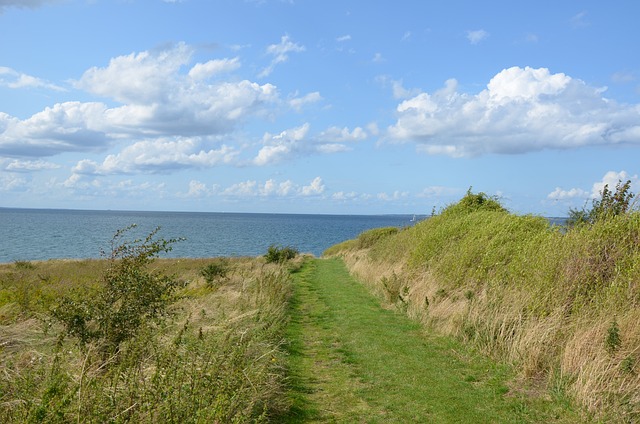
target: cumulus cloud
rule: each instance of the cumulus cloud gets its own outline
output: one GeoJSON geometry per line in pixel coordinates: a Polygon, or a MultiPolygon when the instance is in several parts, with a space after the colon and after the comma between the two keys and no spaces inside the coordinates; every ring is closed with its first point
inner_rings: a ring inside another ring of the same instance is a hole
{"type": "MultiPolygon", "coordinates": [[[[86,71],[75,84],[76,88],[116,102],[114,106],[101,102],[71,102],[59,103],[22,120],[0,112],[0,154],[7,156],[24,156],[43,157],[71,151],[99,151],[110,147],[114,140],[128,139],[136,141],[154,138],[204,137],[230,133],[241,123],[253,116],[261,116],[280,101],[276,87],[270,84],[261,85],[247,80],[210,80],[213,76],[232,71],[240,66],[238,58],[212,60],[190,66],[193,49],[182,42],[166,48],[120,56],[112,59],[106,67],[94,67],[86,71]]],[[[10,68],[2,68],[0,76],[12,74],[10,68]]]]}
{"type": "Polygon", "coordinates": [[[25,156],[42,157],[70,151],[93,151],[101,149],[108,144],[110,137],[105,131],[105,124],[103,118],[106,108],[102,103],[93,103],[66,102],[45,109],[25,120],[21,120],[0,112],[0,154],[8,156],[25,156]]]}
{"type": "Polygon", "coordinates": [[[557,201],[564,201],[578,199],[578,200],[599,199],[606,185],[611,190],[615,190],[616,185],[621,182],[631,181],[631,186],[632,192],[637,192],[640,187],[640,180],[637,174],[631,176],[628,172],[624,171],[608,171],[601,180],[594,183],[589,191],[581,188],[577,188],[565,189],[558,187],[552,192],[548,194],[547,199],[557,201]]]}
{"type": "Polygon", "coordinates": [[[457,80],[448,80],[442,89],[431,94],[423,93],[402,102],[397,107],[398,121],[387,129],[387,139],[397,142],[416,142],[419,151],[429,154],[443,154],[455,157],[474,156],[490,153],[516,154],[547,149],[565,149],[597,145],[622,144],[636,144],[640,142],[640,105],[623,105],[603,97],[604,89],[589,86],[582,81],[561,73],[553,74],[546,68],[537,69],[513,67],[502,71],[493,77],[485,89],[475,95],[458,92],[457,80]]]}
{"type": "Polygon", "coordinates": [[[332,127],[314,136],[310,136],[310,125],[306,123],[300,126],[285,130],[278,134],[267,133],[263,136],[262,143],[263,145],[251,163],[260,166],[273,165],[300,155],[307,155],[316,153],[329,154],[351,150],[348,146],[342,143],[357,141],[366,138],[366,133],[362,128],[358,127],[352,130],[345,128],[332,127]]]}
{"type": "Polygon", "coordinates": [[[273,44],[268,46],[266,50],[267,55],[272,57],[271,63],[259,73],[259,77],[265,77],[271,74],[278,64],[286,62],[289,58],[289,53],[297,53],[305,51],[305,47],[292,41],[288,35],[282,36],[279,44],[273,44]]]}
{"type": "Polygon", "coordinates": [[[470,43],[474,45],[479,43],[485,39],[489,36],[489,33],[482,29],[478,29],[480,30],[471,30],[467,31],[467,39],[468,39],[470,43]]]}
{"type": "Polygon", "coordinates": [[[72,170],[75,174],[94,175],[105,175],[143,173],[164,173],[178,169],[189,168],[208,168],[218,165],[231,163],[239,153],[234,148],[224,145],[217,148],[207,148],[203,140],[198,138],[170,139],[161,138],[159,139],[140,141],[124,148],[120,153],[108,155],[101,164],[86,159],[79,161],[72,170]]]}
{"type": "Polygon", "coordinates": [[[336,41],[339,42],[343,42],[350,41],[352,39],[351,35],[347,34],[346,35],[340,36],[336,38],[336,41]]]}
{"type": "Polygon", "coordinates": [[[323,193],[325,189],[322,179],[320,177],[316,177],[310,184],[302,187],[301,192],[302,196],[310,196],[319,195],[323,193]]]}

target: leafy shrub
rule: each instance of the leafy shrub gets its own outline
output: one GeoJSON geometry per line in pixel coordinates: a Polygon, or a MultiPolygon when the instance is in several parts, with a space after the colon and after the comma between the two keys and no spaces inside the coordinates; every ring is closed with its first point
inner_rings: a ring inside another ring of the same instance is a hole
{"type": "Polygon", "coordinates": [[[216,261],[209,264],[201,270],[201,274],[205,279],[207,286],[212,287],[217,285],[222,282],[226,280],[229,270],[229,266],[228,262],[224,259],[220,259],[216,261]]]}
{"type": "Polygon", "coordinates": [[[473,194],[471,186],[465,195],[458,203],[448,206],[443,212],[443,214],[462,213],[464,214],[479,211],[485,211],[506,212],[506,210],[500,203],[497,197],[488,195],[482,192],[473,194]]]}
{"type": "Polygon", "coordinates": [[[283,263],[287,261],[296,257],[300,252],[296,249],[288,246],[284,247],[273,245],[268,247],[267,253],[264,256],[267,263],[283,263]]]}
{"type": "Polygon", "coordinates": [[[97,342],[99,350],[106,354],[118,352],[120,344],[135,336],[138,331],[146,322],[162,317],[172,299],[172,294],[179,284],[170,277],[148,268],[158,254],[169,252],[177,239],[154,239],[159,230],[159,226],[143,240],[123,241],[122,237],[136,226],[130,226],[116,232],[111,243],[111,252],[108,259],[110,264],[102,277],[102,284],[95,295],[91,297],[85,297],[79,300],[65,295],[52,311],[52,317],[64,325],[66,335],[77,338],[82,346],[90,342],[97,342]]]}
{"type": "Polygon", "coordinates": [[[633,199],[637,196],[631,190],[631,181],[627,180],[624,184],[620,179],[616,185],[615,192],[611,191],[606,184],[600,194],[600,199],[593,200],[591,210],[585,208],[579,209],[570,209],[568,222],[569,226],[584,223],[593,223],[599,220],[609,219],[611,217],[625,214],[629,212],[633,209],[633,199]]]}

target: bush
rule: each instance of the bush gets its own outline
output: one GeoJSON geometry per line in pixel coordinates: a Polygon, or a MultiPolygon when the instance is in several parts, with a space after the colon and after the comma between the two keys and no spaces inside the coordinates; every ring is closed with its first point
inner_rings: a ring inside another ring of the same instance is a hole
{"type": "Polygon", "coordinates": [[[465,195],[458,203],[448,206],[443,212],[443,214],[462,213],[464,214],[479,211],[484,211],[507,212],[507,211],[500,203],[497,197],[488,195],[482,192],[473,194],[471,186],[465,195]]]}
{"type": "Polygon", "coordinates": [[[631,181],[627,180],[624,184],[619,180],[616,186],[615,192],[611,191],[606,184],[600,194],[600,199],[593,200],[591,209],[570,209],[567,223],[571,226],[583,223],[587,223],[592,224],[599,220],[610,219],[611,217],[625,214],[629,212],[633,209],[633,201],[635,194],[631,192],[631,181]]]}
{"type": "Polygon", "coordinates": [[[160,228],[151,232],[144,240],[122,241],[122,237],[136,226],[130,226],[116,232],[111,243],[111,252],[108,259],[110,264],[102,277],[102,284],[94,296],[77,299],[67,296],[63,297],[51,313],[53,317],[64,325],[66,335],[77,338],[82,346],[90,342],[95,342],[104,354],[116,353],[123,342],[135,336],[138,331],[145,323],[159,318],[165,315],[167,307],[172,300],[172,295],[178,284],[174,279],[147,268],[158,254],[171,251],[171,246],[177,239],[166,240],[162,239],[154,240],[160,228]]]}
{"type": "Polygon", "coordinates": [[[267,263],[283,263],[287,261],[296,257],[299,253],[297,249],[288,246],[284,247],[274,245],[270,245],[264,257],[267,263]]]}
{"type": "Polygon", "coordinates": [[[201,274],[205,279],[207,286],[213,287],[226,280],[229,271],[229,267],[228,262],[224,259],[220,259],[215,262],[213,262],[208,265],[201,270],[201,274]]]}

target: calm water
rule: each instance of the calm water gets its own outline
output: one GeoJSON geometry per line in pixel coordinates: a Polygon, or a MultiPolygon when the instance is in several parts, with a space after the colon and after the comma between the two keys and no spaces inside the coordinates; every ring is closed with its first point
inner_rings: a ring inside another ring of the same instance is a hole
{"type": "Polygon", "coordinates": [[[390,226],[404,227],[411,224],[412,215],[357,216],[353,215],[308,215],[217,213],[147,212],[6,209],[0,208],[0,263],[22,260],[40,260],[66,258],[98,258],[102,249],[108,252],[110,240],[115,232],[134,223],[138,226],[128,239],[143,237],[158,226],[162,227],[159,236],[165,239],[174,238],[187,238],[175,245],[169,256],[180,257],[256,256],[264,254],[270,244],[296,247],[300,251],[320,256],[325,249],[344,240],[351,239],[367,229],[390,226]]]}

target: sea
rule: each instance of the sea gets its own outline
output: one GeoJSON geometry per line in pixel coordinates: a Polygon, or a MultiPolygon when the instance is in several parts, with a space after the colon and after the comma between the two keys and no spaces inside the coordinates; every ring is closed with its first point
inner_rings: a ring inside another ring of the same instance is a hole
{"type": "Polygon", "coordinates": [[[110,253],[113,236],[119,230],[135,225],[133,229],[125,233],[125,239],[130,241],[145,237],[159,226],[158,238],[166,239],[180,239],[164,257],[177,257],[194,258],[256,256],[264,254],[271,245],[292,247],[303,253],[309,253],[318,257],[328,248],[343,241],[355,238],[365,230],[382,227],[407,227],[426,217],[411,215],[340,215],[172,212],[103,211],[0,208],[0,263],[57,259],[77,259],[100,258],[104,252],[110,253]]]}

